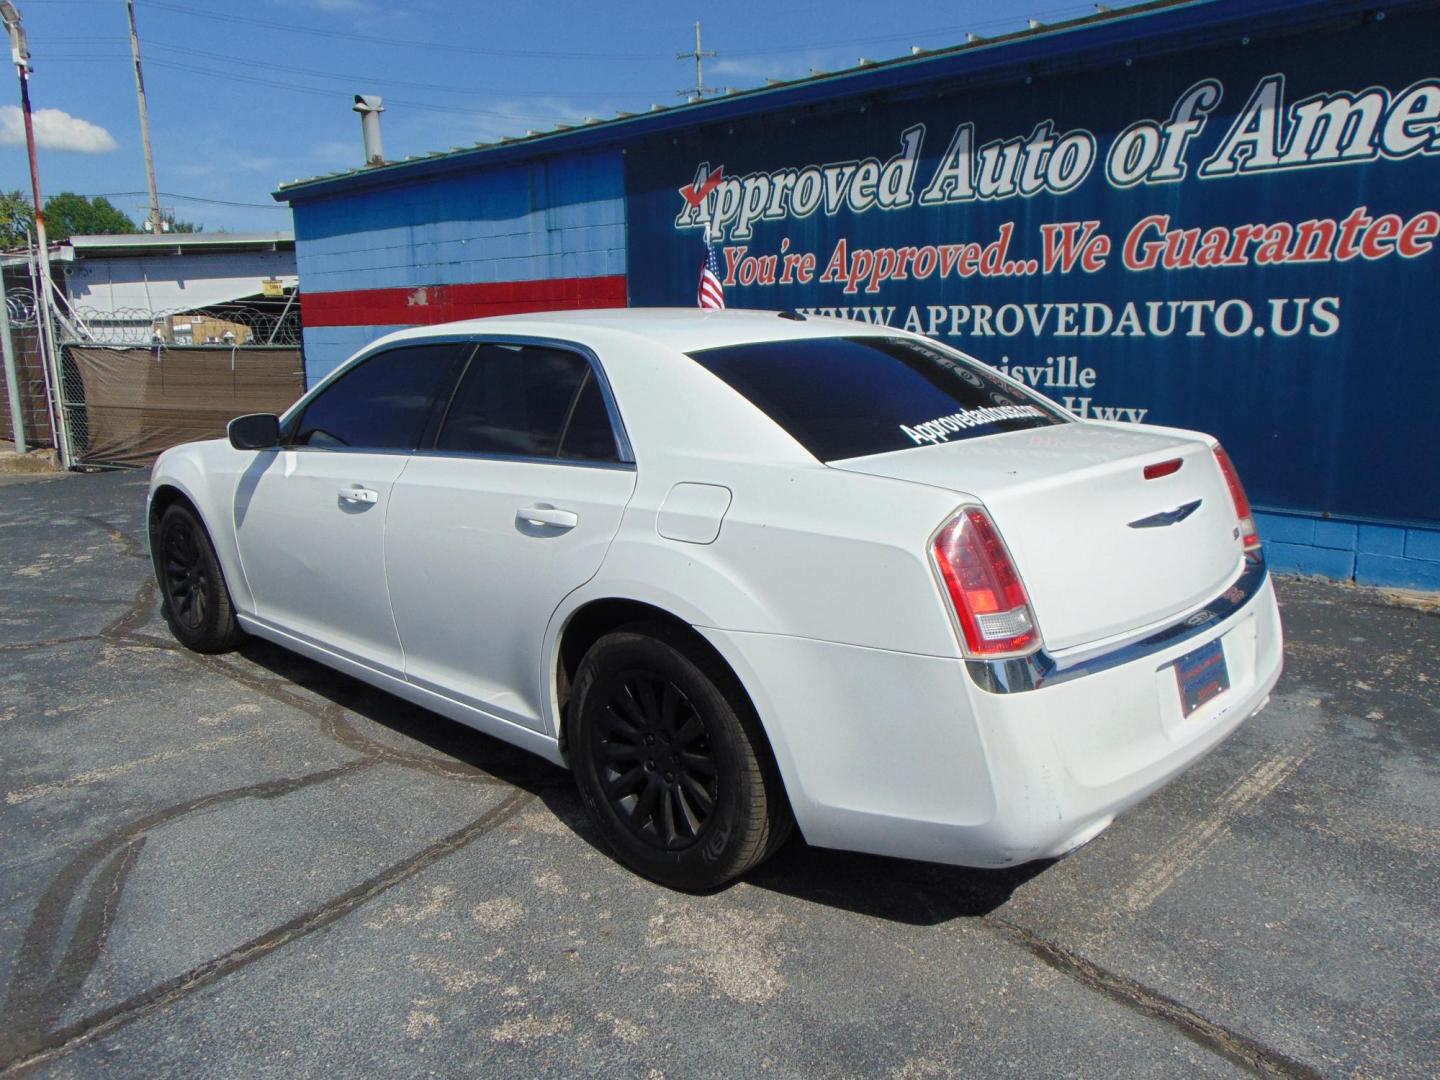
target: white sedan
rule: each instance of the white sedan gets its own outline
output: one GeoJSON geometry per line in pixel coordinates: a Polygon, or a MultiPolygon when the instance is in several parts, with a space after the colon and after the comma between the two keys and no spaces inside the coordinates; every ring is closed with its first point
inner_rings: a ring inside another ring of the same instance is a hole
{"type": "Polygon", "coordinates": [[[811,845],[993,868],[1068,852],[1202,756],[1265,703],[1281,671],[1281,622],[1246,497],[1225,452],[1206,434],[1076,419],[1051,401],[943,344],[892,329],[781,313],[617,310],[484,319],[392,333],[344,363],[285,414],[239,417],[225,439],[175,447],[154,465],[148,529],[167,622],[185,646],[216,652],[258,635],[572,769],[594,823],[624,864],[673,888],[707,889],[741,874],[775,850],[795,824],[811,845]]]}

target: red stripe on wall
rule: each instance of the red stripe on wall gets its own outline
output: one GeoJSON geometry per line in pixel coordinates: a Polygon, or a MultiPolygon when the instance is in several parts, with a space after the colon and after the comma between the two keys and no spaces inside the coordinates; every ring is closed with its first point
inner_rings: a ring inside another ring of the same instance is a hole
{"type": "Polygon", "coordinates": [[[627,304],[627,281],[624,275],[601,276],[524,281],[306,293],[301,293],[301,320],[306,327],[423,325],[488,316],[554,310],[621,307],[627,304]]]}

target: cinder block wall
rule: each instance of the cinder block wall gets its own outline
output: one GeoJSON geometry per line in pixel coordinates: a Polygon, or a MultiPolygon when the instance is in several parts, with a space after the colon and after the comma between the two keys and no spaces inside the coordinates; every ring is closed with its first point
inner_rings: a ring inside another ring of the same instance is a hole
{"type": "Polygon", "coordinates": [[[1360,584],[1426,590],[1440,590],[1440,530],[1375,524],[1292,514],[1256,512],[1256,517],[1269,565],[1277,571],[1311,574],[1360,584]]]}

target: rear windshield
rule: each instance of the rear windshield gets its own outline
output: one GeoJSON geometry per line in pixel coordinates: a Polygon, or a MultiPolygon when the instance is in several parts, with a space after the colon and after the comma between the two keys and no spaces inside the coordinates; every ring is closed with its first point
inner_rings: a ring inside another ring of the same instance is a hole
{"type": "Polygon", "coordinates": [[[977,363],[968,362],[922,342],[906,338],[874,336],[801,339],[720,347],[688,354],[752,402],[822,462],[862,456],[1065,422],[1062,414],[1042,400],[1009,385],[977,363]]]}

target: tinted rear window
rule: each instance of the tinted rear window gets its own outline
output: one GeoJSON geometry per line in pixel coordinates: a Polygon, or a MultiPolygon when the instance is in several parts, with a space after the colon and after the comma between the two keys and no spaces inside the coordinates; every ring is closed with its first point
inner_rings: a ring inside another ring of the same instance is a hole
{"type": "Polygon", "coordinates": [[[483,344],[478,347],[457,390],[436,443],[436,449],[475,453],[548,457],[555,457],[563,429],[590,369],[585,359],[574,352],[546,347],[505,344],[483,344]]]}
{"type": "Polygon", "coordinates": [[[740,345],[697,351],[690,356],[756,405],[820,461],[837,460],[1064,422],[1062,415],[1041,400],[1017,390],[984,368],[912,339],[880,337],[802,339],[740,345]]]}

